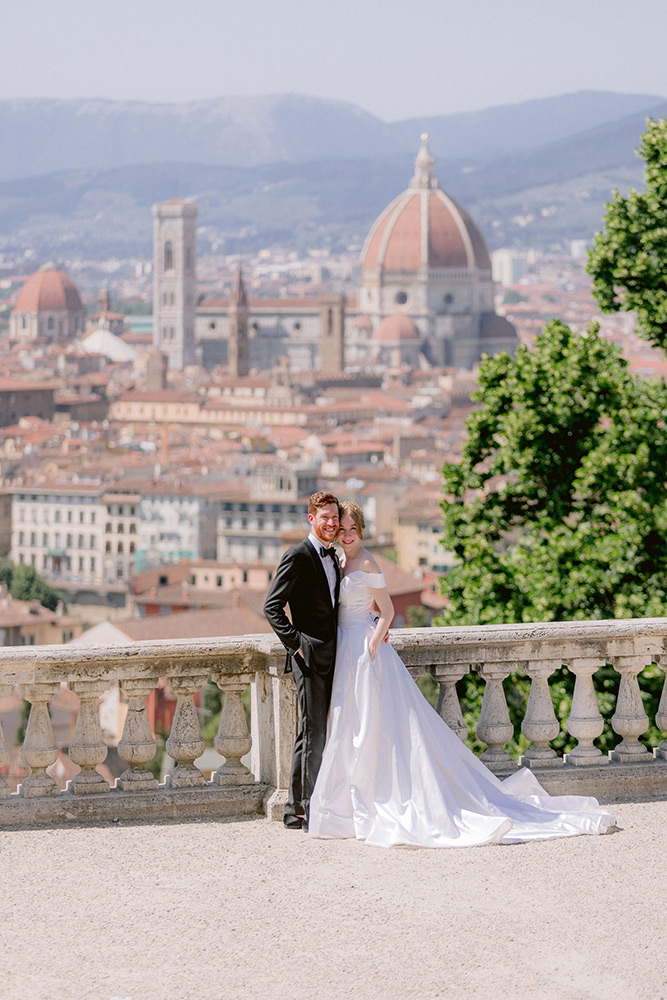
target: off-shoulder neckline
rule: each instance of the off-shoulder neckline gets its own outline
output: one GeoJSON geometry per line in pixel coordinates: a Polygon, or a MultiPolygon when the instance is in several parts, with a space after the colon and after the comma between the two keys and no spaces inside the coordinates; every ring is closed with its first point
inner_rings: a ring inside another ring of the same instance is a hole
{"type": "Polygon", "coordinates": [[[383,572],[379,571],[377,573],[373,573],[368,571],[360,570],[354,570],[349,573],[343,575],[343,579],[350,577],[355,574],[361,574],[365,576],[372,576],[374,577],[383,576],[383,572]]]}

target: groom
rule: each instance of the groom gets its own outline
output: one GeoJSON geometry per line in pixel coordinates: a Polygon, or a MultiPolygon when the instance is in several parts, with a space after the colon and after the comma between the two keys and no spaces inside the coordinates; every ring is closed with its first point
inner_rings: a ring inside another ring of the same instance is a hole
{"type": "Polygon", "coordinates": [[[316,492],[308,500],[308,520],[311,526],[308,538],[285,552],[277,569],[264,605],[265,616],[287,650],[286,672],[293,672],[299,700],[301,721],[293,752],[288,800],[283,822],[288,829],[307,829],[309,802],[321,762],[326,736],[327,716],[331,694],[336,646],[336,626],[340,571],[333,545],[339,526],[339,506],[337,498],[332,493],[316,492]],[[291,621],[284,610],[289,605],[291,621]]]}

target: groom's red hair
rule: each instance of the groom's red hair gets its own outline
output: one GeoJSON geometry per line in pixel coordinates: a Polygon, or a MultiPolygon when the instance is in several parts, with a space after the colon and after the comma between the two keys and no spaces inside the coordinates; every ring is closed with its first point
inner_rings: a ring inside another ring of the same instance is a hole
{"type": "Polygon", "coordinates": [[[314,514],[318,509],[332,504],[339,505],[338,498],[330,492],[318,491],[311,495],[308,502],[308,514],[314,514]]]}

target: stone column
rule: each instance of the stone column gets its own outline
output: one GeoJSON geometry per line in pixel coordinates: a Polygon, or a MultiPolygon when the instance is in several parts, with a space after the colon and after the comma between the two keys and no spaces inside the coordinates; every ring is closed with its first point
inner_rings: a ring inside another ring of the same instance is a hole
{"type": "Polygon", "coordinates": [[[194,702],[194,695],[206,684],[207,674],[186,675],[167,679],[172,690],[177,696],[177,704],[170,735],[166,743],[166,751],[176,762],[166,780],[167,787],[174,789],[206,786],[207,782],[200,770],[193,763],[204,751],[205,747],[194,702]]]}
{"type": "Polygon", "coordinates": [[[116,787],[123,791],[142,791],[158,789],[159,783],[152,773],[146,769],[146,765],[155,755],[157,746],[152,734],[146,707],[146,699],[154,689],[156,683],[149,679],[127,679],[120,682],[121,689],[128,698],[128,709],[121,740],[118,745],[118,754],[130,767],[116,780],[116,787]]]}
{"type": "Polygon", "coordinates": [[[456,684],[469,670],[462,665],[446,665],[436,667],[434,671],[435,677],[439,684],[439,692],[436,709],[443,720],[464,743],[468,735],[468,729],[464,720],[456,688],[456,684]]]}
{"type": "Polygon", "coordinates": [[[553,707],[548,678],[561,664],[557,661],[540,660],[527,662],[525,669],[532,681],[525,716],[521,726],[522,733],[532,744],[520,761],[522,765],[530,768],[557,767],[562,766],[563,760],[549,744],[559,735],[560,727],[553,707]]]}
{"type": "Polygon", "coordinates": [[[250,675],[239,675],[231,677],[218,673],[214,678],[219,688],[225,692],[225,700],[220,720],[218,732],[214,740],[215,749],[225,757],[225,763],[218,768],[212,778],[214,784],[223,785],[250,783],[254,781],[254,777],[245,765],[241,763],[241,758],[251,751],[252,741],[248,728],[245,710],[240,696],[252,680],[250,675]]]}
{"type": "MultiPolygon", "coordinates": [[[[667,732],[667,670],[664,669],[667,662],[665,655],[661,655],[658,660],[665,671],[665,678],[658,709],[655,718],[656,724],[662,732],[667,732]]],[[[655,755],[657,759],[667,760],[667,739],[665,739],[655,751],[655,755]]]]}
{"type": "Polygon", "coordinates": [[[493,771],[504,771],[516,769],[516,764],[504,747],[513,737],[514,729],[510,719],[502,681],[510,674],[512,665],[505,663],[486,663],[481,666],[479,673],[485,680],[485,688],[480,717],[477,727],[477,735],[481,741],[487,744],[488,748],[479,758],[493,771]]]}
{"type": "MultiPolygon", "coordinates": [[[[6,767],[9,763],[10,755],[4,737],[1,723],[0,726],[0,768],[6,767]]],[[[11,793],[10,789],[0,774],[0,799],[9,797],[11,793]]],[[[12,693],[13,689],[12,685],[6,684],[0,684],[0,698],[9,697],[12,693]]]]}
{"type": "Polygon", "coordinates": [[[566,763],[581,766],[607,764],[609,759],[600,749],[594,746],[593,740],[602,734],[604,723],[597,704],[592,678],[597,669],[604,665],[599,659],[585,658],[573,658],[564,664],[575,674],[576,679],[571,713],[566,722],[568,732],[577,739],[577,746],[565,756],[566,763]]]}
{"type": "Polygon", "coordinates": [[[68,782],[68,790],[74,794],[106,793],[111,788],[105,778],[97,772],[96,765],[103,763],[107,755],[107,747],[104,741],[99,716],[98,699],[109,687],[108,681],[82,680],[70,684],[71,688],[81,701],[74,736],[69,753],[70,759],[81,767],[81,771],[68,782]]]}
{"type": "Polygon", "coordinates": [[[610,755],[613,761],[624,763],[650,763],[653,759],[653,755],[646,746],[639,742],[638,737],[648,729],[649,721],[644,708],[638,681],[638,674],[646,666],[647,656],[614,656],[611,662],[621,677],[616,708],[611,720],[614,731],[623,738],[610,755]]]}
{"type": "Polygon", "coordinates": [[[56,781],[46,773],[46,769],[58,760],[58,755],[47,705],[60,688],[59,683],[38,682],[33,684],[21,685],[21,691],[24,698],[32,704],[25,736],[25,740],[20,756],[24,764],[31,768],[32,772],[19,787],[19,794],[24,797],[35,797],[60,794],[60,789],[56,781]]]}

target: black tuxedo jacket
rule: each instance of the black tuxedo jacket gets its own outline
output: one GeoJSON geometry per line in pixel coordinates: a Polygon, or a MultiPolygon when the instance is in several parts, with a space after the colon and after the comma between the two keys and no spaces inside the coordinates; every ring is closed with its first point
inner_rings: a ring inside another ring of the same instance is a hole
{"type": "Polygon", "coordinates": [[[340,572],[337,561],[335,561],[337,580],[334,606],[331,600],[329,585],[321,556],[307,539],[283,553],[264,605],[264,614],[288,652],[287,671],[291,669],[289,657],[295,657],[300,667],[321,674],[328,674],[333,668],[335,660],[337,612],[340,572]],[[289,605],[291,621],[284,610],[289,605]],[[305,663],[301,660],[300,649],[303,653],[305,663]]]}

